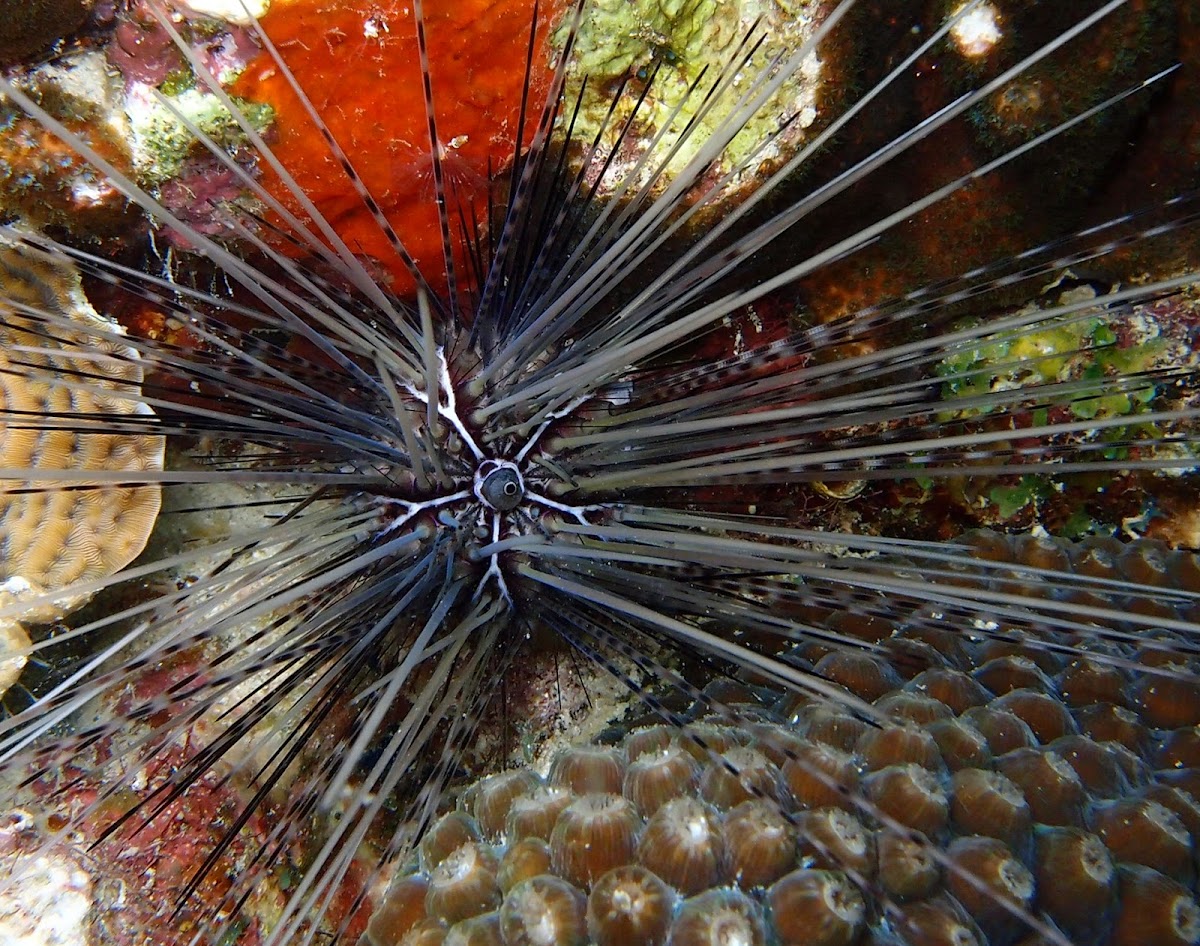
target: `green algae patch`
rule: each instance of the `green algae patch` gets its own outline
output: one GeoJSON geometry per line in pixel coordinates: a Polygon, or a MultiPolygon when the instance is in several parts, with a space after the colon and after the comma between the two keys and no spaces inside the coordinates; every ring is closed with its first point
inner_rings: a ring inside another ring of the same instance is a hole
{"type": "MultiPolygon", "coordinates": [[[[1154,374],[1179,359],[1179,326],[1152,306],[1107,309],[1098,307],[1056,317],[1051,308],[1086,303],[1096,296],[1089,286],[1075,286],[1020,311],[1034,319],[1044,307],[1046,318],[1018,329],[1002,331],[962,344],[934,367],[943,395],[936,420],[954,429],[1012,430],[1012,440],[996,445],[1008,461],[1019,466],[1029,438],[1038,438],[1036,431],[1063,424],[1080,426],[1055,438],[1064,450],[1084,449],[1095,461],[1119,464],[1147,458],[1146,449],[1162,460],[1175,449],[1183,460],[1193,455],[1190,445],[1165,442],[1170,426],[1144,419],[1143,414],[1178,407],[1179,392],[1154,374]]],[[[1035,473],[977,478],[973,489],[957,498],[981,523],[1000,527],[1025,526],[1048,521],[1048,517],[1071,534],[1088,534],[1104,521],[1104,485],[1085,476],[1073,480],[1055,472],[1052,464],[1035,473]]]]}
{"type": "MultiPolygon", "coordinates": [[[[1115,316],[1080,317],[1051,321],[1040,327],[1000,333],[941,361],[935,370],[943,380],[943,394],[948,404],[1009,390],[1029,388],[1031,397],[1036,397],[1036,388],[1057,383],[1076,382],[1083,386],[1064,406],[1079,420],[1129,416],[1148,409],[1157,392],[1153,385],[1132,386],[1124,391],[1104,391],[1106,379],[1151,370],[1166,352],[1167,344],[1153,334],[1133,340],[1115,316]],[[1096,396],[1087,395],[1088,382],[1095,382],[1096,396]]],[[[997,409],[982,404],[944,412],[943,420],[983,416],[997,409]]],[[[1036,409],[1033,418],[1035,424],[1045,423],[1045,410],[1036,409]]]]}
{"type": "Polygon", "coordinates": [[[1036,506],[1039,501],[1049,498],[1055,490],[1047,478],[1038,476],[1024,476],[1016,485],[995,485],[987,493],[988,502],[995,508],[1000,520],[1010,520],[1028,506],[1036,506]]]}
{"type": "MultiPolygon", "coordinates": [[[[129,115],[135,142],[135,158],[140,181],[145,185],[157,184],[173,179],[181,173],[188,158],[204,152],[204,145],[192,134],[189,123],[225,149],[234,151],[247,143],[241,128],[231,114],[216,96],[191,86],[169,97],[170,107],[154,98],[129,107],[129,115]]],[[[274,113],[270,106],[234,99],[235,105],[258,132],[264,132],[274,121],[274,113]]]]}
{"type": "MultiPolygon", "coordinates": [[[[714,0],[599,0],[591,5],[578,36],[566,100],[573,102],[581,89],[585,90],[573,132],[577,141],[590,144],[599,133],[602,152],[615,152],[612,171],[601,185],[626,179],[636,186],[663,187],[713,141],[726,138],[724,127],[757,76],[764,75],[772,62],[790,63],[790,73],[757,114],[730,140],[711,170],[718,175],[733,172],[734,183],[790,156],[807,138],[818,117],[819,96],[827,69],[818,51],[797,62],[791,59],[820,25],[819,3],[714,0]],[[613,91],[625,80],[630,86],[610,117],[613,91]],[[638,164],[653,144],[653,158],[639,168],[638,164]],[[709,92],[726,78],[723,91],[710,98],[709,92]],[[736,74],[725,69],[730,63],[742,63],[736,74]],[[619,134],[628,124],[630,131],[622,141],[619,134]]],[[[555,46],[561,50],[569,23],[560,24],[555,46]]]]}

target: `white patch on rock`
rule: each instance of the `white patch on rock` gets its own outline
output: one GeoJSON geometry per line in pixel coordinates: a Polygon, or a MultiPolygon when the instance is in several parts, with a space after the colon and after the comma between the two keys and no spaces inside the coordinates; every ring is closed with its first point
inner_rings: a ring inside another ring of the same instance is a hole
{"type": "Polygon", "coordinates": [[[263,17],[269,8],[271,0],[178,0],[178,5],[198,15],[240,25],[248,25],[254,20],[263,17]]]}
{"type": "Polygon", "coordinates": [[[951,37],[961,54],[970,58],[974,58],[987,54],[1001,39],[1003,35],[999,26],[996,9],[990,3],[983,3],[960,19],[950,30],[951,37]]]}
{"type": "Polygon", "coordinates": [[[0,877],[17,881],[0,886],[0,942],[8,946],[82,946],[91,942],[88,930],[88,917],[92,904],[92,884],[89,876],[72,858],[59,854],[51,853],[34,856],[11,854],[0,856],[0,877]]]}

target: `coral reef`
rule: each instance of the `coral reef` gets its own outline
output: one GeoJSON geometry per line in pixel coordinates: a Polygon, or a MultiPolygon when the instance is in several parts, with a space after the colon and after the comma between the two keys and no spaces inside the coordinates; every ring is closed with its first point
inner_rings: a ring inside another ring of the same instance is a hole
{"type": "MultiPolygon", "coordinates": [[[[600,0],[592,5],[576,41],[577,55],[568,94],[583,96],[574,127],[582,143],[598,142],[595,164],[607,159],[634,172],[628,179],[639,186],[652,183],[657,191],[667,186],[677,171],[715,140],[733,137],[711,168],[712,181],[732,173],[734,187],[748,192],[767,169],[781,165],[828,124],[846,90],[848,44],[826,43],[819,54],[811,50],[782,86],[769,93],[752,121],[733,124],[731,117],[741,100],[731,99],[716,103],[708,95],[711,85],[732,80],[734,72],[767,80],[767,64],[799,55],[816,36],[831,7],[817,2],[775,3],[698,0],[667,4],[600,0]],[[666,168],[659,169],[644,160],[650,141],[676,150],[666,168]],[[610,113],[614,89],[628,80],[642,93],[620,103],[614,118],[610,113]],[[636,134],[627,135],[627,122],[636,126],[636,134]]],[[[748,80],[739,91],[760,92],[748,80]]],[[[568,25],[560,26],[560,47],[568,25]]]]}
{"type": "MultiPolygon", "coordinates": [[[[1108,458],[1129,462],[1157,453],[1184,461],[1196,454],[1190,445],[1158,442],[1158,429],[1137,419],[1162,391],[1157,388],[1138,388],[1089,398],[1088,385],[1117,375],[1134,376],[1167,365],[1196,366],[1196,313],[1188,297],[1142,305],[1116,315],[1102,309],[1089,310],[1085,304],[1098,294],[1094,285],[1073,283],[1069,274],[1024,311],[1047,305],[1084,306],[1035,333],[1015,335],[1002,333],[943,361],[935,370],[947,378],[945,419],[986,416],[989,394],[1022,387],[1032,390],[1066,381],[1078,387],[1072,400],[1035,407],[1018,425],[1035,428],[1054,416],[1083,421],[1127,416],[1129,425],[1080,430],[1077,440],[1104,446],[1108,458]],[[952,407],[959,398],[971,406],[958,413],[952,407]]],[[[1095,482],[1063,480],[1042,472],[995,478],[981,476],[940,489],[927,482],[923,498],[910,497],[912,512],[933,507],[948,515],[953,508],[966,517],[965,525],[1045,527],[1056,535],[1077,536],[1097,529],[1099,524],[1133,520],[1145,515],[1147,521],[1161,518],[1155,498],[1164,490],[1161,476],[1146,480],[1127,475],[1124,486],[1097,491],[1095,482]]],[[[1194,394],[1182,389],[1178,393],[1180,404],[1194,403],[1194,394]]],[[[1175,545],[1195,545],[1183,540],[1175,545]]]]}
{"type": "MultiPolygon", "coordinates": [[[[140,179],[147,187],[170,181],[179,186],[181,176],[198,149],[193,127],[224,147],[234,148],[245,143],[245,138],[233,117],[216,96],[191,87],[179,92],[169,100],[169,106],[155,100],[131,99],[127,103],[133,137],[135,166],[140,179]]],[[[270,126],[272,116],[269,108],[242,102],[237,104],[241,112],[260,133],[270,126]]],[[[193,205],[203,205],[209,195],[198,193],[192,197],[193,205]]]]}
{"type": "MultiPolygon", "coordinates": [[[[162,798],[169,766],[185,763],[181,747],[162,753],[162,768],[144,772],[136,785],[116,793],[86,773],[90,761],[80,752],[77,767],[45,773],[38,783],[43,792],[67,786],[68,804],[56,819],[24,811],[9,812],[10,825],[0,836],[0,878],[38,895],[20,898],[6,897],[0,904],[0,931],[11,934],[4,942],[48,946],[76,946],[81,943],[99,943],[105,946],[153,946],[167,927],[185,931],[198,929],[207,903],[218,902],[236,874],[252,863],[255,850],[269,837],[269,828],[259,818],[252,819],[231,850],[230,872],[210,872],[192,893],[192,905],[176,910],[172,900],[190,881],[196,865],[240,814],[248,793],[228,777],[228,772],[211,773],[193,786],[182,799],[162,798]],[[154,817],[125,822],[119,818],[136,798],[155,805],[154,817]],[[66,812],[86,813],[85,827],[63,840],[59,835],[66,812]]],[[[244,946],[255,946],[283,908],[279,886],[265,883],[247,901],[235,940],[244,946]]],[[[99,753],[113,749],[106,744],[96,747],[99,753]]]]}
{"type": "MultiPolygon", "coordinates": [[[[955,127],[954,140],[920,141],[887,179],[865,184],[856,191],[854,207],[896,206],[910,195],[938,186],[1114,94],[1137,85],[1147,74],[1183,63],[1170,78],[1172,93],[1156,97],[1133,97],[1108,110],[1104,122],[1082,124],[1023,159],[971,183],[969,187],[920,212],[865,253],[825,268],[803,285],[804,299],[819,318],[853,311],[881,296],[897,295],[996,258],[1152,203],[1162,186],[1181,194],[1200,185],[1200,161],[1193,146],[1195,111],[1191,106],[1199,25],[1192,3],[1158,1],[1124,5],[1081,42],[1068,44],[1012,82],[1001,85],[970,111],[970,121],[955,127]],[[1135,135],[1139,150],[1131,153],[1125,142],[1135,135]]],[[[998,75],[1015,54],[1025,54],[1061,28],[1066,9],[1016,1],[990,0],[981,7],[990,10],[999,36],[980,55],[961,48],[923,61],[915,79],[886,96],[887,114],[870,130],[858,130],[830,155],[830,168],[813,171],[817,178],[837,173],[884,142],[915,115],[927,114],[998,75]]],[[[1120,276],[1131,273],[1169,271],[1196,257],[1195,239],[1185,235],[1088,261],[1084,275],[1120,276]]],[[[888,30],[910,20],[893,5],[880,3],[861,40],[868,48],[886,48],[900,40],[888,30]]],[[[946,0],[926,7],[925,31],[966,5],[946,0]]],[[[867,57],[845,78],[870,84],[884,65],[867,57]]],[[[841,230],[846,210],[816,216],[816,233],[841,230]]]]}
{"type": "MultiPolygon", "coordinates": [[[[269,130],[275,116],[269,106],[236,99],[227,104],[219,92],[240,74],[260,48],[245,27],[247,8],[238,3],[236,13],[217,4],[184,5],[169,15],[147,0],[137,0],[119,11],[111,39],[104,51],[108,61],[124,80],[123,93],[114,106],[129,134],[130,177],[172,213],[207,235],[234,236],[234,229],[219,207],[235,202],[257,207],[247,185],[258,161],[251,140],[269,130]],[[238,156],[237,172],[221,164],[209,151],[218,147],[238,156]]],[[[194,249],[193,244],[168,227],[160,236],[173,248],[194,249]]]]}
{"type": "Polygon", "coordinates": [[[34,819],[27,811],[9,810],[4,813],[4,821],[0,829],[0,876],[21,870],[22,898],[8,898],[0,907],[0,939],[7,943],[23,946],[76,946],[90,939],[90,912],[93,902],[92,884],[82,857],[73,857],[60,851],[40,854],[31,861],[20,856],[30,848],[22,846],[37,834],[34,819]]]}
{"type": "MultiPolygon", "coordinates": [[[[0,285],[8,312],[7,377],[48,383],[43,399],[4,404],[14,522],[57,511],[85,519],[40,534],[26,557],[66,576],[54,601],[106,594],[32,645],[12,630],[0,667],[11,678],[34,649],[43,663],[26,706],[0,719],[0,800],[29,813],[0,844],[0,916],[28,925],[22,878],[55,877],[69,918],[91,897],[91,931],[105,946],[532,943],[961,944],[1195,939],[1197,558],[1136,536],[1196,501],[1196,307],[1180,290],[1197,279],[1145,247],[1194,230],[1196,200],[1174,188],[1154,211],[1071,237],[1089,214],[1064,172],[1090,194],[1134,133],[1184,81],[1154,73],[1187,24],[1161,4],[1131,0],[1087,33],[1086,12],[1017,1],[976,5],[991,20],[944,22],[947,4],[862,0],[808,59],[787,24],[819,25],[837,4],[606,4],[568,9],[518,0],[429,3],[275,0],[265,29],[135,0],[115,15],[109,93],[141,133],[114,178],[155,227],[104,242],[20,205],[54,237],[12,236],[15,251],[61,275],[77,260],[105,320],[69,329],[59,303],[0,285]],[[135,502],[146,485],[171,496],[141,562],[69,576],[63,547],[101,561],[99,494],[135,502]],[[145,468],[69,469],[45,489],[28,451],[85,450],[93,433],[145,468]],[[1154,262],[1137,287],[1090,271],[1128,244],[1154,262]],[[548,736],[593,733],[632,702],[619,731],[536,766],[548,736]],[[715,111],[669,129],[672,98],[691,82],[715,111]],[[733,50],[758,11],[768,38],[743,62],[733,50]],[[1057,68],[1077,77],[1093,57],[1105,82],[1051,85],[1057,68]],[[1046,530],[1129,535],[1071,545],[1045,539],[1046,530]],[[1100,101],[1107,110],[1082,138],[1063,126],[1100,101]],[[1019,538],[961,532],[979,520],[1028,531],[1019,538]],[[781,98],[729,106],[776,80],[781,98]],[[1070,876],[1079,894],[1061,898],[1047,876],[1070,876]],[[462,786],[516,758],[531,766],[462,786]],[[239,95],[219,105],[205,70],[239,95]],[[134,372],[101,387],[101,366],[134,372]]],[[[57,129],[59,94],[24,75],[2,78],[16,153],[24,130],[57,129]]],[[[36,616],[37,578],[18,569],[0,589],[0,618],[36,616]]],[[[93,139],[70,121],[60,133],[65,182],[93,139]]],[[[82,305],[74,276],[59,287],[82,305]]]]}
{"type": "Polygon", "coordinates": [[[195,15],[220,20],[239,25],[249,25],[255,18],[263,18],[270,6],[270,0],[181,0],[181,5],[195,15]]]}
{"type": "MultiPolygon", "coordinates": [[[[230,150],[245,148],[249,139],[216,95],[200,84],[166,27],[142,1],[117,10],[107,46],[84,48],[16,75],[18,85],[82,143],[72,148],[5,99],[0,97],[0,217],[19,220],[28,227],[64,234],[73,241],[94,244],[104,241],[110,254],[142,237],[143,212],[124,193],[130,185],[155,190],[162,184],[167,202],[182,215],[212,217],[214,200],[244,197],[246,188],[240,180],[233,187],[191,130],[196,129],[230,150]],[[126,180],[111,179],[79,150],[87,146],[126,180]]],[[[230,82],[258,50],[241,27],[193,15],[192,19],[177,18],[174,24],[200,62],[220,81],[230,82]]],[[[238,109],[251,128],[264,132],[273,116],[268,106],[239,101],[238,109]]]]}
{"type": "MultiPolygon", "coordinates": [[[[28,661],[29,647],[32,641],[21,622],[11,617],[0,620],[0,696],[2,696],[16,683],[28,661]]],[[[10,580],[0,584],[0,608],[9,609],[18,602],[22,595],[29,595],[32,591],[29,585],[21,579],[10,580]]]]}

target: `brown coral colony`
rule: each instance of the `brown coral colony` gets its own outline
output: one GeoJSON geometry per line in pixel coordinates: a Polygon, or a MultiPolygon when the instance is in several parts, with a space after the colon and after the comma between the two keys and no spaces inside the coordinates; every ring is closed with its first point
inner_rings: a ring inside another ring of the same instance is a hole
{"type": "MultiPolygon", "coordinates": [[[[487,929],[499,944],[826,946],[945,943],[1005,946],[1055,942],[1116,945],[1200,943],[1195,864],[1200,807],[1181,789],[1200,761],[1200,705],[1175,707],[1168,730],[1159,711],[1140,712],[1132,675],[1100,635],[1068,660],[1030,636],[1024,650],[997,659],[993,639],[965,637],[958,652],[872,695],[877,717],[784,696],[772,705],[751,687],[712,686],[688,727],[636,727],[616,745],[567,749],[550,764],[549,785],[527,770],[492,776],[467,789],[422,843],[422,871],[396,878],[372,924],[371,946],[424,943],[434,928],[449,941],[487,929]],[[461,909],[444,909],[434,892],[448,865],[462,862],[488,894],[465,897],[461,909]],[[1106,707],[1119,711],[1144,735],[1130,744],[1089,734],[1086,722],[1106,707]],[[722,717],[706,716],[719,699],[722,717]]],[[[865,660],[837,662],[865,682],[883,679],[882,657],[864,649],[865,660]]],[[[979,536],[993,562],[1001,550],[1021,562],[1022,548],[991,536],[979,536]]],[[[1091,549],[1063,545],[1063,552],[1086,564],[1091,549]]],[[[920,622],[892,628],[901,638],[920,622]]]]}

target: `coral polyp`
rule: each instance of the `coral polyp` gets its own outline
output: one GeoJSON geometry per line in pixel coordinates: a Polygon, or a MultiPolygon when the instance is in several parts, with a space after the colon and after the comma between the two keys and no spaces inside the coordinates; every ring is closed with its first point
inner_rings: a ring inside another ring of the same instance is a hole
{"type": "MultiPolygon", "coordinates": [[[[59,875],[65,905],[91,897],[96,941],[201,946],[419,942],[908,942],[1128,941],[1147,928],[1185,942],[1192,933],[1198,756],[1187,732],[1200,723],[1194,651],[1200,591],[1194,555],[1147,537],[1167,507],[1196,512],[1196,262],[1186,258],[1198,211],[1185,186],[1096,218],[1070,201],[1119,170],[1120,143],[1192,76],[1155,43],[1190,21],[1119,0],[1049,14],[993,12],[994,37],[977,17],[1004,4],[781,3],[763,18],[722,5],[685,4],[670,25],[632,6],[633,35],[609,36],[613,4],[275,2],[260,24],[248,7],[227,23],[142,0],[100,42],[119,43],[136,24],[152,63],[109,46],[131,110],[150,108],[171,130],[155,162],[112,155],[30,69],[0,76],[9,127],[33,128],[125,202],[131,229],[109,242],[44,215],[0,226],[7,247],[80,283],[120,329],[106,330],[77,364],[46,360],[64,324],[52,301],[1,288],[11,384],[57,386],[82,396],[68,404],[4,405],[5,438],[101,436],[116,455],[167,442],[166,461],[78,471],[22,459],[0,471],[8,493],[77,506],[118,494],[164,496],[158,524],[107,565],[0,602],[0,620],[29,629],[0,656],[25,699],[0,720],[0,798],[24,814],[1,852],[0,921],[36,931],[20,890],[59,875]],[[1082,917],[1038,879],[1061,863],[1105,912],[1082,917]],[[42,605],[86,593],[90,606],[47,625],[42,605]],[[1103,83],[1076,77],[1099,50],[1103,83]],[[115,392],[105,372],[137,370],[115,392]]],[[[1183,515],[1164,534],[1192,546],[1183,515]]],[[[86,539],[68,529],[58,559],[86,539]]]]}

